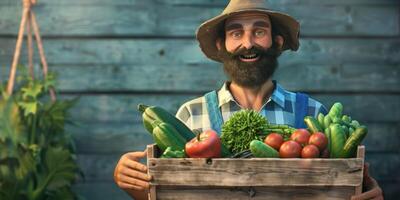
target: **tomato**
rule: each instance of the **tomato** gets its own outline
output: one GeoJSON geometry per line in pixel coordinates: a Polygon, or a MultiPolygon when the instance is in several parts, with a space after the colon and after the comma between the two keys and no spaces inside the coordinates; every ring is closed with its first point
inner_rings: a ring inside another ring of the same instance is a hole
{"type": "Polygon", "coordinates": [[[304,158],[318,158],[320,154],[320,152],[317,146],[312,144],[309,144],[304,147],[303,148],[301,153],[301,157],[304,158]]]}
{"type": "Polygon", "coordinates": [[[321,132],[317,132],[313,134],[312,134],[309,139],[309,144],[313,144],[317,146],[321,152],[327,147],[328,141],[327,137],[322,133],[321,132]]]}
{"type": "Polygon", "coordinates": [[[211,130],[207,130],[203,132],[196,135],[193,139],[186,143],[185,147],[185,151],[187,155],[191,158],[219,158],[221,155],[221,143],[220,139],[215,131],[211,130]]]}
{"type": "Polygon", "coordinates": [[[279,150],[279,154],[281,158],[300,158],[301,154],[301,146],[298,142],[292,141],[285,141],[281,146],[279,150]]]}
{"type": "Polygon", "coordinates": [[[297,129],[297,130],[293,132],[291,136],[291,140],[295,141],[302,145],[303,146],[304,146],[308,143],[310,135],[311,134],[307,131],[309,130],[303,129],[297,129]]]}
{"type": "Polygon", "coordinates": [[[265,138],[264,143],[270,146],[271,147],[272,147],[278,151],[279,151],[279,149],[281,145],[284,141],[282,135],[281,135],[277,133],[271,133],[265,138]]]}

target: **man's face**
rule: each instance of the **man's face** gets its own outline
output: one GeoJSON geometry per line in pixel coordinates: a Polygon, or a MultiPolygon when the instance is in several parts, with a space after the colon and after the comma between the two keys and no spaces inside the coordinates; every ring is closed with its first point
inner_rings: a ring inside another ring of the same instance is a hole
{"type": "Polygon", "coordinates": [[[225,24],[225,42],[219,43],[221,44],[219,54],[220,59],[223,61],[225,71],[231,80],[242,86],[249,87],[256,87],[261,85],[267,81],[273,74],[277,66],[277,58],[280,54],[280,51],[272,40],[271,25],[268,15],[253,13],[244,13],[228,18],[225,24]]]}

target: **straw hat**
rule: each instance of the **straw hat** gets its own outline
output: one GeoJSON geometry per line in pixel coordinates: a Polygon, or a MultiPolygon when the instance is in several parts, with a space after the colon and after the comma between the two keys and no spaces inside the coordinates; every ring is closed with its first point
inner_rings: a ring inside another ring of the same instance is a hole
{"type": "Polygon", "coordinates": [[[223,31],[224,22],[228,17],[242,13],[249,12],[255,12],[267,14],[270,18],[274,30],[284,37],[283,50],[292,49],[290,50],[296,51],[299,47],[299,35],[300,27],[299,22],[292,17],[286,14],[279,12],[270,10],[267,5],[266,0],[231,0],[223,12],[219,15],[211,19],[206,21],[198,27],[196,34],[197,39],[200,43],[200,47],[204,54],[209,58],[216,61],[221,62],[217,55],[218,50],[216,46],[216,40],[219,34],[218,31],[223,31]]]}

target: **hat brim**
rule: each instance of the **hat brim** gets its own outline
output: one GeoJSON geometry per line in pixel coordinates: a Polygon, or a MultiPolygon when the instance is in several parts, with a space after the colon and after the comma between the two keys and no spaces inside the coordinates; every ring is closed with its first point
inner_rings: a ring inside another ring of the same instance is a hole
{"type": "Polygon", "coordinates": [[[201,49],[206,56],[214,61],[221,62],[217,55],[218,55],[218,50],[216,46],[216,40],[219,35],[218,31],[223,30],[224,21],[229,17],[239,14],[243,13],[252,12],[257,12],[265,14],[269,16],[274,29],[284,38],[284,43],[282,49],[283,51],[290,49],[296,51],[299,47],[299,34],[300,26],[299,22],[290,16],[286,14],[279,12],[270,10],[262,9],[251,9],[247,10],[242,10],[226,14],[222,14],[211,19],[205,22],[199,26],[196,33],[196,37],[199,42],[201,49]]]}

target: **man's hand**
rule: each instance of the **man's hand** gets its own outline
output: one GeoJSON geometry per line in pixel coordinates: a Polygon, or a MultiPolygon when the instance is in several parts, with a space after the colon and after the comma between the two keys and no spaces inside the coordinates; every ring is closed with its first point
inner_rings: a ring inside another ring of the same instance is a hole
{"type": "Polygon", "coordinates": [[[383,200],[383,194],[381,189],[376,181],[376,180],[369,176],[369,171],[368,173],[369,165],[367,162],[364,166],[363,188],[363,190],[364,192],[358,195],[355,195],[351,197],[351,200],[383,200]]]}
{"type": "Polygon", "coordinates": [[[123,189],[136,199],[143,199],[138,196],[143,196],[147,195],[147,191],[149,188],[149,182],[152,178],[147,173],[147,167],[139,162],[140,158],[145,158],[147,153],[146,151],[142,152],[130,152],[123,155],[118,162],[115,168],[114,175],[114,180],[119,187],[123,189]]]}

